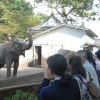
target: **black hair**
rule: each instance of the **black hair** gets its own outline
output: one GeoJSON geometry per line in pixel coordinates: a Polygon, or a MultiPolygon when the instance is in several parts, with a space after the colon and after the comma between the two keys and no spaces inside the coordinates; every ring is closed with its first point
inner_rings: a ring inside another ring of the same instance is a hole
{"type": "Polygon", "coordinates": [[[95,53],[95,54],[100,61],[100,49],[96,52],[95,53]]]}
{"type": "Polygon", "coordinates": [[[69,60],[69,64],[71,65],[72,69],[71,68],[72,75],[79,74],[83,76],[85,79],[86,77],[86,71],[84,67],[82,65],[82,61],[80,57],[76,56],[72,56],[69,60]]]}
{"type": "Polygon", "coordinates": [[[96,69],[96,64],[91,52],[92,51],[86,50],[85,50],[87,54],[87,60],[90,61],[88,62],[92,64],[95,69],[96,69]]]}
{"type": "Polygon", "coordinates": [[[71,84],[72,80],[72,76],[68,74],[65,74],[67,67],[67,63],[66,59],[63,55],[59,54],[55,54],[51,56],[47,59],[48,68],[49,67],[50,68],[52,72],[58,76],[60,76],[60,85],[63,87],[65,87],[71,84]]]}

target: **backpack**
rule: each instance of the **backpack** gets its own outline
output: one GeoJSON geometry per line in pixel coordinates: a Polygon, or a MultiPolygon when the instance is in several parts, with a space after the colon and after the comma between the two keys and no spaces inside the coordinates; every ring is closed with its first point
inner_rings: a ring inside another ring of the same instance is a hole
{"type": "Polygon", "coordinates": [[[93,80],[89,72],[88,71],[89,75],[89,79],[90,79],[87,83],[83,83],[80,79],[81,78],[75,77],[74,77],[77,81],[79,86],[80,92],[81,100],[100,100],[100,91],[97,87],[93,81],[93,80]],[[84,85],[85,84],[87,88],[86,94],[83,98],[82,93],[82,85],[84,85]]]}

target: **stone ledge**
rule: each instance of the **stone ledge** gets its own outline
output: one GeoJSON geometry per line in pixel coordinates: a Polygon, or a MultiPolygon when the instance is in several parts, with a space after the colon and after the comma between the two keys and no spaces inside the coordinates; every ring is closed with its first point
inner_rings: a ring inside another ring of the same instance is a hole
{"type": "Polygon", "coordinates": [[[32,75],[21,76],[13,78],[9,78],[4,80],[0,80],[0,88],[3,87],[15,86],[18,85],[29,84],[42,81],[44,75],[42,71],[41,73],[31,74],[32,75]]]}

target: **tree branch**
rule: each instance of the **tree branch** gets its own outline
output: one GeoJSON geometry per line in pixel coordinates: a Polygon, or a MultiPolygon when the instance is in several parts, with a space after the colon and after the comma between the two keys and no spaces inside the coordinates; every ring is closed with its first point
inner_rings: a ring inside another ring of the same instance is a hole
{"type": "Polygon", "coordinates": [[[63,14],[56,9],[57,13],[61,15],[63,18],[63,14]]]}
{"type": "Polygon", "coordinates": [[[71,13],[72,15],[76,17],[81,17],[75,14],[71,13]]]}
{"type": "Polygon", "coordinates": [[[65,15],[67,16],[72,12],[74,8],[73,8],[65,15]]]}

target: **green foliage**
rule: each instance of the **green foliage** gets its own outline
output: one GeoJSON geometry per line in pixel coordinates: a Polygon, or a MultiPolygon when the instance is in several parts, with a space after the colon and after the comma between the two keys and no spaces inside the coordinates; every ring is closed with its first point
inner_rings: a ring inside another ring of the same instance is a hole
{"type": "Polygon", "coordinates": [[[85,18],[89,20],[95,20],[95,18],[94,18],[97,13],[94,11],[92,11],[93,7],[93,1],[95,0],[51,0],[47,1],[49,0],[43,0],[48,2],[46,3],[48,3],[50,8],[56,10],[57,13],[60,14],[60,15],[68,20],[70,20],[69,16],[71,15],[72,16],[82,18],[82,19],[85,18]]]}
{"type": "MultiPolygon", "coordinates": [[[[22,92],[21,99],[20,100],[26,100],[26,98],[28,95],[28,99],[27,100],[33,100],[34,96],[35,96],[33,92],[31,93],[30,94],[29,91],[24,92],[26,91],[22,92]],[[29,95],[27,94],[29,93],[29,95]]],[[[16,90],[15,94],[13,95],[11,100],[19,100],[20,95],[21,94],[21,90],[16,90]]],[[[3,97],[3,100],[10,100],[11,97],[10,96],[7,96],[3,97]]],[[[38,98],[34,99],[37,100],[37,99],[38,98]]]]}
{"type": "Polygon", "coordinates": [[[91,17],[94,13],[93,14],[87,11],[92,10],[93,4],[93,0],[84,0],[84,2],[81,1],[83,0],[53,0],[53,2],[52,1],[50,2],[55,3],[55,5],[53,5],[53,8],[57,9],[58,13],[59,12],[58,8],[61,6],[62,9],[65,9],[65,7],[69,7],[70,9],[68,13],[67,14],[66,10],[62,10],[62,14],[64,15],[65,14],[67,18],[69,12],[69,14],[72,13],[79,15],[81,17],[87,17],[91,15],[91,17]]]}
{"type": "Polygon", "coordinates": [[[48,18],[49,16],[43,13],[37,13],[37,14],[41,20],[44,20],[48,18]]]}
{"type": "Polygon", "coordinates": [[[1,32],[0,33],[0,42],[9,41],[9,39],[7,35],[8,34],[5,34],[1,32]]]}
{"type": "Polygon", "coordinates": [[[38,16],[34,15],[32,12],[33,9],[31,5],[29,4],[31,3],[29,3],[24,0],[0,0],[0,30],[2,33],[9,34],[13,34],[11,35],[13,38],[18,37],[24,38],[26,37],[26,33],[27,27],[31,27],[37,25],[41,23],[41,21],[38,16]]]}
{"type": "Polygon", "coordinates": [[[34,0],[34,2],[42,2],[44,0],[34,0]]]}
{"type": "Polygon", "coordinates": [[[97,14],[98,20],[100,20],[100,3],[98,4],[96,4],[95,7],[97,14]]]}

